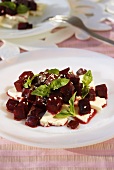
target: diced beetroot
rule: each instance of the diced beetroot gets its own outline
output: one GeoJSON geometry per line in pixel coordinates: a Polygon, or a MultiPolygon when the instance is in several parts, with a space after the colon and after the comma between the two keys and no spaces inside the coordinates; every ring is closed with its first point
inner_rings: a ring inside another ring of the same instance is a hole
{"type": "Polygon", "coordinates": [[[6,7],[5,14],[7,14],[13,16],[17,14],[16,10],[12,10],[12,9],[6,7]]]}
{"type": "Polygon", "coordinates": [[[70,79],[70,80],[73,84],[75,86],[79,84],[79,80],[80,80],[78,76],[77,76],[72,73],[73,74],[69,74],[71,73],[67,74],[67,78],[70,79]]]}
{"type": "Polygon", "coordinates": [[[69,100],[72,96],[74,93],[74,87],[73,83],[69,82],[68,84],[60,88],[60,92],[62,95],[62,96],[64,103],[67,103],[68,105],[69,100]]]}
{"type": "Polygon", "coordinates": [[[69,123],[68,121],[67,127],[71,128],[72,129],[76,129],[79,125],[79,121],[76,117],[75,119],[70,121],[69,123]]]}
{"type": "Polygon", "coordinates": [[[61,77],[66,77],[70,69],[70,67],[66,68],[65,69],[60,71],[59,74],[60,72],[61,77]]]}
{"type": "Polygon", "coordinates": [[[16,89],[18,92],[22,92],[23,86],[23,80],[16,80],[18,81],[14,82],[14,85],[16,89]]]}
{"type": "Polygon", "coordinates": [[[23,80],[24,78],[24,80],[28,78],[28,77],[31,78],[34,76],[33,72],[31,71],[24,71],[19,77],[19,79],[23,80]]]}
{"type": "Polygon", "coordinates": [[[89,91],[88,95],[85,97],[88,98],[90,101],[94,101],[96,96],[95,90],[91,88],[89,91]]]}
{"type": "Polygon", "coordinates": [[[53,95],[54,94],[51,94],[48,99],[47,102],[47,106],[46,104],[47,111],[48,111],[52,114],[56,114],[61,110],[63,102],[61,97],[53,95]]]}
{"type": "Polygon", "coordinates": [[[36,116],[28,116],[25,122],[25,125],[32,127],[37,127],[38,125],[38,120],[36,116]]]}
{"type": "Polygon", "coordinates": [[[82,75],[86,73],[88,71],[85,69],[81,68],[75,73],[78,75],[82,75]]]}
{"type": "Polygon", "coordinates": [[[32,90],[27,88],[23,88],[22,93],[22,97],[23,97],[27,99],[27,101],[34,102],[36,98],[36,96],[35,95],[31,95],[32,90]]]}
{"type": "Polygon", "coordinates": [[[29,5],[29,0],[15,0],[15,3],[19,5],[20,4],[22,4],[28,7],[29,6],[28,3],[29,5]]]}
{"type": "Polygon", "coordinates": [[[46,80],[45,79],[45,84],[48,85],[55,79],[59,78],[58,77],[57,75],[50,74],[46,80]]]}
{"type": "Polygon", "coordinates": [[[37,4],[33,1],[29,1],[29,4],[28,5],[30,10],[32,10],[36,11],[37,9],[37,4]]]}
{"type": "MultiPolygon", "coordinates": [[[[34,116],[37,117],[37,118],[39,122],[40,125],[40,120],[43,116],[45,113],[41,108],[36,108],[32,110],[31,109],[30,116],[34,116]]],[[[28,116],[29,116],[29,115],[28,114],[28,116]]]]}
{"type": "Polygon", "coordinates": [[[19,101],[13,99],[9,99],[6,104],[7,109],[12,112],[14,111],[14,110],[17,106],[19,102],[19,101]]]}
{"type": "Polygon", "coordinates": [[[0,0],[3,2],[8,1],[6,2],[10,1],[11,3],[11,0],[0,0]]]}
{"type": "Polygon", "coordinates": [[[2,16],[6,14],[5,12],[6,8],[4,6],[0,6],[0,16],[2,16]]]}
{"type": "Polygon", "coordinates": [[[89,100],[86,98],[79,100],[78,104],[79,108],[79,113],[80,115],[84,115],[90,113],[91,112],[91,108],[89,100]]]}
{"type": "Polygon", "coordinates": [[[28,113],[30,109],[29,106],[30,108],[30,106],[21,102],[22,103],[17,104],[19,105],[14,109],[14,119],[17,120],[21,120],[26,118],[28,113]]]}
{"type": "Polygon", "coordinates": [[[75,87],[76,95],[78,96],[82,96],[82,90],[83,84],[81,83],[78,84],[73,87],[75,87]]]}
{"type": "Polygon", "coordinates": [[[99,97],[107,99],[107,88],[105,84],[100,84],[102,85],[97,85],[95,88],[96,96],[100,96],[99,97]]]}
{"type": "Polygon", "coordinates": [[[34,106],[38,106],[37,107],[42,109],[42,110],[46,111],[46,105],[47,99],[43,97],[37,96],[36,95],[36,99],[34,103],[34,106]]]}
{"type": "Polygon", "coordinates": [[[33,25],[28,23],[29,22],[20,22],[18,25],[18,30],[31,29],[32,29],[33,25]]]}

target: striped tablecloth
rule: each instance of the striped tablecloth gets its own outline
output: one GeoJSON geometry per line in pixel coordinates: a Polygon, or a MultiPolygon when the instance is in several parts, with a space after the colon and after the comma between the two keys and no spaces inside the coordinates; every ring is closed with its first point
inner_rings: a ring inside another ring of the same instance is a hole
{"type": "MultiPolygon", "coordinates": [[[[54,170],[106,170],[114,170],[114,139],[111,139],[102,143],[90,146],[78,148],[66,149],[47,149],[32,147],[12,142],[1,137],[0,140],[0,170],[54,170]]],[[[114,47],[110,45],[105,44],[91,38],[90,40],[85,41],[81,41],[77,40],[73,37],[68,40],[57,45],[60,47],[67,47],[85,49],[105,54],[111,57],[114,57],[114,47]]],[[[99,34],[101,34],[108,37],[109,38],[114,39],[114,33],[113,31],[103,32],[99,34]]]]}

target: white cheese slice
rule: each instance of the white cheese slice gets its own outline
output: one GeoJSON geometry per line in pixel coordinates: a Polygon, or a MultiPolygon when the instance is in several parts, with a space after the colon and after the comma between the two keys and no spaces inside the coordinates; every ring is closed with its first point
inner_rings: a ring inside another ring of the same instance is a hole
{"type": "Polygon", "coordinates": [[[76,117],[80,120],[85,123],[87,123],[89,119],[93,114],[94,113],[94,109],[91,109],[91,112],[88,114],[82,115],[76,114],[76,117]]]}
{"type": "Polygon", "coordinates": [[[7,18],[12,21],[12,20],[16,22],[16,23],[23,22],[27,22],[29,16],[29,12],[27,12],[23,14],[18,14],[14,16],[13,16],[6,14],[6,18],[7,18]]]}
{"type": "Polygon", "coordinates": [[[8,90],[8,95],[12,98],[17,100],[22,98],[22,92],[17,92],[15,87],[11,88],[8,90]]]}
{"type": "Polygon", "coordinates": [[[102,106],[106,105],[106,99],[105,98],[95,97],[95,101],[90,101],[91,108],[92,108],[98,111],[102,110],[102,106]]]}
{"type": "Polygon", "coordinates": [[[4,16],[0,16],[0,24],[1,24],[4,18],[4,16]]]}
{"type": "Polygon", "coordinates": [[[65,125],[66,121],[67,123],[67,118],[60,119],[54,118],[54,115],[53,115],[47,111],[46,112],[42,118],[41,117],[40,123],[41,125],[46,127],[47,126],[53,125],[54,126],[61,126],[65,125]]]}
{"type": "Polygon", "coordinates": [[[16,26],[18,22],[15,20],[10,20],[10,19],[5,17],[4,19],[0,24],[0,26],[7,28],[11,28],[10,29],[15,27],[16,26]]]}

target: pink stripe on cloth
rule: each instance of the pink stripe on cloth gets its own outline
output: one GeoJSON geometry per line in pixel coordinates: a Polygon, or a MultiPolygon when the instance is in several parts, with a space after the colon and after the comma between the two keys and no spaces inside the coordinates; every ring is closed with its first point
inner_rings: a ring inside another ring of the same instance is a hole
{"type": "Polygon", "coordinates": [[[97,163],[95,162],[89,162],[91,161],[85,162],[81,162],[81,160],[79,161],[59,161],[61,162],[55,161],[48,161],[32,162],[14,162],[12,163],[8,162],[5,164],[4,165],[1,161],[0,164],[0,166],[1,170],[5,169],[6,168],[22,168],[27,167],[31,168],[40,167],[38,168],[43,167],[54,167],[52,168],[57,167],[55,168],[60,167],[58,168],[62,167],[73,168],[71,167],[80,168],[84,168],[88,167],[89,168],[93,168],[94,166],[94,170],[96,168],[102,168],[100,169],[107,168],[113,168],[114,166],[114,162],[112,162],[110,161],[107,167],[107,162],[106,164],[105,160],[97,161],[97,163]]]}
{"type": "MultiPolygon", "coordinates": [[[[107,149],[103,150],[99,149],[100,150],[96,149],[91,149],[91,148],[89,149],[87,148],[83,150],[84,149],[77,149],[73,148],[75,149],[70,150],[72,149],[62,150],[63,149],[53,150],[54,149],[50,150],[45,150],[44,148],[44,151],[40,149],[34,150],[19,150],[21,151],[17,150],[6,150],[4,153],[4,150],[0,151],[0,155],[5,156],[3,157],[13,156],[11,157],[18,156],[18,157],[25,156],[35,156],[33,155],[40,156],[38,155],[43,156],[53,156],[51,155],[55,156],[54,155],[58,156],[65,155],[71,155],[69,156],[75,155],[73,156],[78,155],[80,155],[84,153],[86,153],[86,155],[95,156],[114,156],[114,150],[111,150],[110,147],[108,151],[107,149]]],[[[112,149],[114,146],[114,144],[113,146],[112,149]]]]}

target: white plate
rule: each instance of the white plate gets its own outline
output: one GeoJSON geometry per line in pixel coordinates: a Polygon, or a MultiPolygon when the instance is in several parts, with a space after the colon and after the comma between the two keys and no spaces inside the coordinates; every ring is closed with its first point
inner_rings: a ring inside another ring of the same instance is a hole
{"type": "Polygon", "coordinates": [[[28,145],[49,148],[69,148],[76,147],[85,146],[98,143],[114,137],[114,106],[113,102],[114,98],[114,60],[110,57],[97,53],[89,51],[78,49],[56,49],[50,48],[52,49],[43,49],[36,51],[24,53],[7,61],[0,62],[0,82],[1,80],[0,87],[0,132],[1,136],[13,141],[28,145]],[[6,111],[5,104],[8,98],[6,94],[7,89],[11,86],[13,86],[13,82],[17,80],[18,76],[24,71],[31,70],[36,73],[47,68],[57,68],[62,69],[68,67],[68,66],[75,71],[81,67],[87,69],[91,69],[93,73],[95,84],[106,83],[108,88],[108,98],[107,107],[106,107],[92,119],[89,123],[85,125],[81,125],[79,129],[75,130],[68,129],[67,127],[42,127],[32,128],[25,126],[23,121],[17,121],[13,120],[13,114],[6,111]]]}
{"type": "Polygon", "coordinates": [[[29,21],[31,22],[29,23],[33,23],[34,27],[33,29],[23,30],[12,29],[8,29],[0,27],[0,39],[18,38],[25,37],[29,36],[43,34],[41,33],[47,32],[60,25],[58,24],[60,23],[53,23],[49,21],[47,22],[42,22],[41,24],[41,21],[50,16],[61,15],[68,15],[70,12],[70,8],[68,3],[67,0],[52,0],[54,1],[50,0],[36,0],[36,2],[42,3],[46,4],[46,8],[43,15],[38,17],[31,17],[29,21]]]}

